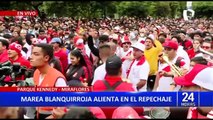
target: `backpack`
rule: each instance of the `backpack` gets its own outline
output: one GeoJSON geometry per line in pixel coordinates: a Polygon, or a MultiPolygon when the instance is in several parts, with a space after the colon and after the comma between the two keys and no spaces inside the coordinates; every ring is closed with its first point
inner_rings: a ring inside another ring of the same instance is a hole
{"type": "Polygon", "coordinates": [[[86,53],[82,52],[81,53],[82,55],[86,64],[85,69],[84,67],[85,72],[86,70],[89,71],[84,73],[88,73],[88,77],[86,78],[88,78],[87,82],[90,87],[91,84],[93,79],[94,69],[93,65],[90,59],[86,53]]]}
{"type": "Polygon", "coordinates": [[[104,84],[107,88],[105,91],[115,91],[115,90],[122,82],[123,81],[118,81],[114,84],[111,86],[110,85],[106,80],[103,80],[104,84]]]}

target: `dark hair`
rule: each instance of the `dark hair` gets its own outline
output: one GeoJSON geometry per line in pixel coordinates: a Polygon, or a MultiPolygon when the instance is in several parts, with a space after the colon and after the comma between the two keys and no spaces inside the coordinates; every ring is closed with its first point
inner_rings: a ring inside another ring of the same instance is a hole
{"type": "Polygon", "coordinates": [[[44,43],[38,43],[40,44],[35,44],[34,47],[40,47],[41,48],[43,53],[45,54],[43,55],[48,55],[49,56],[49,60],[48,61],[52,60],[54,55],[54,51],[52,45],[51,45],[44,43]]]}
{"type": "Polygon", "coordinates": [[[4,47],[5,45],[7,50],[9,46],[9,42],[6,40],[0,39],[0,41],[4,47]]]}
{"type": "Polygon", "coordinates": [[[11,43],[16,42],[22,46],[24,45],[23,40],[23,39],[20,35],[19,37],[15,37],[11,39],[11,43]]]}
{"type": "Polygon", "coordinates": [[[208,61],[201,56],[197,56],[199,57],[195,57],[191,59],[191,62],[195,62],[196,64],[200,64],[207,65],[208,63],[208,61]]]}
{"type": "Polygon", "coordinates": [[[86,66],[86,64],[83,56],[80,50],[78,49],[74,49],[76,50],[72,50],[70,54],[76,57],[76,58],[80,58],[80,62],[79,60],[80,65],[85,66],[86,66]]]}
{"type": "Polygon", "coordinates": [[[61,118],[64,119],[97,119],[94,115],[88,108],[80,107],[71,107],[69,111],[61,118]]]}
{"type": "Polygon", "coordinates": [[[62,72],[62,67],[60,63],[60,60],[57,58],[53,57],[49,62],[50,65],[52,63],[53,64],[55,69],[56,69],[62,73],[63,71],[62,72]]]}
{"type": "Polygon", "coordinates": [[[173,39],[171,38],[176,38],[178,42],[179,43],[183,42],[182,41],[181,37],[177,35],[174,35],[170,38],[173,39]]]}
{"type": "Polygon", "coordinates": [[[31,37],[32,36],[34,35],[31,34],[27,34],[25,38],[26,38],[26,41],[28,45],[31,45],[32,44],[31,37]]]}
{"type": "Polygon", "coordinates": [[[114,69],[107,69],[106,67],[106,71],[108,75],[114,76],[119,74],[120,70],[120,68],[114,69]]]}
{"type": "Polygon", "coordinates": [[[201,43],[203,44],[204,42],[207,43],[211,44],[211,49],[212,47],[212,42],[208,40],[205,40],[201,43]]]}
{"type": "Polygon", "coordinates": [[[99,49],[108,48],[110,49],[110,45],[106,44],[102,45],[99,47],[99,49]]]}

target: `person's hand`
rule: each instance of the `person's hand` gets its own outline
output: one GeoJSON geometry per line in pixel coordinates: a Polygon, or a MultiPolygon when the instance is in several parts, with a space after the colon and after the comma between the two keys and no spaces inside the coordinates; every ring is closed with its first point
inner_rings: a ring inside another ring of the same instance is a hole
{"type": "Polygon", "coordinates": [[[172,72],[161,71],[159,72],[160,76],[169,77],[171,77],[173,75],[172,72]]]}

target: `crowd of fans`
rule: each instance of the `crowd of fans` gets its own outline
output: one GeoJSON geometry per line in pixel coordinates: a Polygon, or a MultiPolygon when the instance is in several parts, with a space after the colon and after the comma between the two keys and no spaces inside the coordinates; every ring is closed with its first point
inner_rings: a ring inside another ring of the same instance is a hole
{"type": "MultiPolygon", "coordinates": [[[[1,19],[0,24],[0,64],[10,61],[12,64],[18,63],[22,66],[35,70],[33,77],[35,85],[43,87],[48,86],[53,87],[76,86],[92,86],[94,91],[139,91],[143,92],[160,91],[177,91],[182,90],[205,91],[212,91],[213,81],[212,71],[213,59],[213,27],[212,20],[204,19],[196,19],[185,21],[182,19],[170,19],[164,18],[158,19],[150,18],[146,19],[131,17],[122,17],[118,19],[109,18],[88,20],[84,18],[75,19],[66,17],[62,18],[48,18],[43,21],[36,18],[19,17],[15,19],[1,19]],[[200,74],[207,76],[199,77],[200,74]],[[178,68],[176,72],[173,68],[178,68]]],[[[145,115],[145,111],[149,111],[149,108],[137,107],[91,107],[85,108],[70,108],[68,112],[63,108],[47,108],[43,107],[35,110],[35,117],[44,118],[144,118],[148,118],[151,116],[145,115]]],[[[183,113],[173,112],[173,108],[169,108],[171,113],[170,118],[176,117],[189,118],[212,118],[212,108],[186,108],[184,117],[183,113]]],[[[23,76],[17,76],[16,80],[25,80],[23,76]]],[[[9,75],[3,82],[7,82],[11,80],[9,75]]],[[[185,112],[180,107],[179,111],[185,112]]],[[[5,115],[1,112],[1,117],[5,115]]]]}

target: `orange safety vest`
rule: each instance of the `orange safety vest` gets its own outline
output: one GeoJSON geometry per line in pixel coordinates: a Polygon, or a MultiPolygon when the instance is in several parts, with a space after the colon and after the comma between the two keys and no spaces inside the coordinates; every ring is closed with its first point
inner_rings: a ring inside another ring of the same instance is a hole
{"type": "MultiPolygon", "coordinates": [[[[37,70],[35,70],[33,78],[34,80],[35,85],[41,87],[54,87],[57,79],[60,78],[62,78],[66,80],[63,74],[55,69],[55,68],[50,67],[48,71],[41,84],[39,86],[39,80],[40,72],[37,68],[37,70]]],[[[38,107],[37,109],[37,113],[50,114],[51,114],[51,113],[53,109],[53,107],[38,107]]]]}

